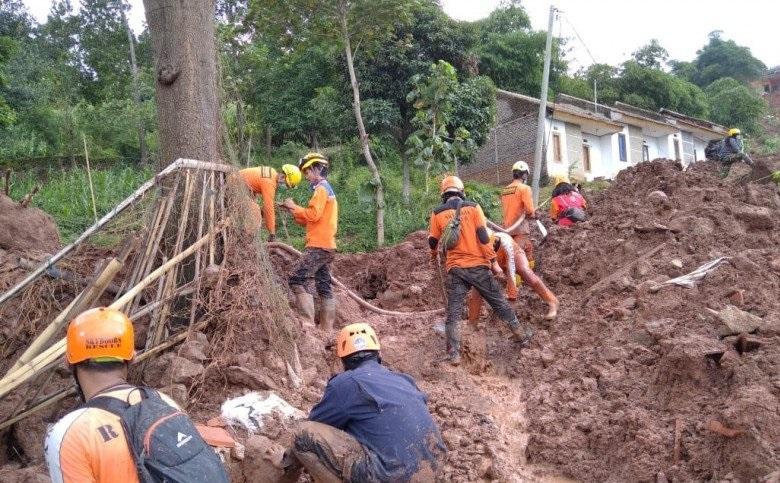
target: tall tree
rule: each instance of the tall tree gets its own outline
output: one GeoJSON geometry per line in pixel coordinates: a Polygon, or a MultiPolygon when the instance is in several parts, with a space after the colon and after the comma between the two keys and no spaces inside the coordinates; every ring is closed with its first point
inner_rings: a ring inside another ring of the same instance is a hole
{"type": "Polygon", "coordinates": [[[668,51],[663,47],[662,47],[657,39],[652,39],[649,43],[631,54],[632,56],[639,65],[646,68],[653,68],[660,69],[666,62],[669,56],[668,51]]]}
{"type": "Polygon", "coordinates": [[[371,183],[375,192],[377,245],[384,246],[384,217],[385,209],[384,188],[378,164],[374,159],[362,112],[360,88],[355,67],[354,57],[357,49],[372,51],[380,41],[389,38],[396,23],[408,21],[409,12],[414,0],[330,0],[318,2],[307,0],[289,0],[281,3],[276,0],[251,0],[250,5],[250,15],[261,28],[274,30],[294,46],[320,38],[325,38],[343,48],[353,99],[352,104],[363,156],[372,174],[371,183]]]}
{"type": "Polygon", "coordinates": [[[149,27],[155,62],[155,85],[160,143],[160,166],[166,166],[181,157],[217,162],[221,160],[219,145],[220,123],[214,24],[215,0],[190,0],[186,3],[175,0],[144,0],[147,22],[149,27]]]}
{"type": "Polygon", "coordinates": [[[146,144],[146,131],[144,119],[142,111],[141,88],[140,84],[135,45],[136,43],[135,37],[131,29],[126,15],[126,11],[128,7],[126,4],[122,4],[120,9],[123,23],[126,31],[128,44],[132,81],[132,87],[133,97],[136,109],[138,129],[139,148],[140,156],[140,162],[145,164],[148,160],[148,156],[146,144]]]}
{"type": "Polygon", "coordinates": [[[767,109],[766,102],[756,94],[754,90],[731,78],[720,78],[705,88],[705,92],[710,108],[710,115],[712,120],[723,125],[738,127],[749,133],[757,133],[760,128],[758,122],[767,109]]]}
{"type": "Polygon", "coordinates": [[[740,82],[745,83],[760,77],[766,69],[766,65],[758,59],[753,56],[749,48],[737,44],[732,40],[723,40],[721,31],[715,31],[709,34],[709,41],[702,49],[697,52],[697,56],[693,62],[694,68],[692,81],[703,88],[719,78],[730,77],[740,82]]]}

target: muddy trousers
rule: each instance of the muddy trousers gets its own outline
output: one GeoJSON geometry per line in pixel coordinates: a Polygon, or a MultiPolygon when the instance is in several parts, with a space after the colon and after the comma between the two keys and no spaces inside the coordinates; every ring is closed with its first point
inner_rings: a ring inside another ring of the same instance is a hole
{"type": "Polygon", "coordinates": [[[333,299],[331,280],[330,266],[334,258],[334,251],[317,248],[305,248],[302,256],[296,264],[289,278],[288,282],[291,288],[296,285],[305,287],[308,279],[314,278],[316,290],[321,299],[333,299]]]}
{"type": "Polygon", "coordinates": [[[447,272],[447,299],[445,330],[447,345],[447,353],[450,358],[458,357],[460,353],[460,340],[459,323],[462,316],[463,306],[469,289],[473,287],[488,303],[501,320],[505,321],[513,331],[518,328],[519,322],[512,308],[509,304],[502,289],[493,276],[488,267],[480,266],[481,267],[463,268],[454,267],[447,272]]]}
{"type": "Polygon", "coordinates": [[[533,241],[528,234],[517,234],[513,235],[513,239],[524,252],[528,261],[529,266],[533,271],[536,267],[536,262],[534,250],[534,246],[533,241]]]}
{"type": "Polygon", "coordinates": [[[738,153],[734,154],[727,155],[722,157],[722,161],[726,166],[730,166],[735,163],[740,161],[744,162],[749,165],[753,165],[753,162],[749,155],[745,153],[738,153]]]}
{"type": "Polygon", "coordinates": [[[343,431],[325,424],[309,421],[304,421],[299,424],[295,433],[293,445],[293,454],[310,475],[318,482],[322,483],[351,482],[378,482],[369,453],[354,437],[343,431]]]}

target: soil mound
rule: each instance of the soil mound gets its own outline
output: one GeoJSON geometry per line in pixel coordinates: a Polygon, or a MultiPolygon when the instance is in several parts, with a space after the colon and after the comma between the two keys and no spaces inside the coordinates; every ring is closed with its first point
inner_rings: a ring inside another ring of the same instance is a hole
{"type": "Polygon", "coordinates": [[[20,249],[18,250],[47,252],[51,253],[59,249],[60,243],[57,227],[52,217],[38,208],[22,206],[4,194],[0,194],[0,239],[0,248],[7,250],[20,249]]]}

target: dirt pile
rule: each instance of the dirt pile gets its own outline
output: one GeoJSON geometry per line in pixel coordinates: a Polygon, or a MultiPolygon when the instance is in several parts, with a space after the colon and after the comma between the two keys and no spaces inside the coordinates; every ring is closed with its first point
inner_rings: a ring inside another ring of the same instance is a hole
{"type": "Polygon", "coordinates": [[[622,171],[611,188],[591,197],[592,219],[571,230],[554,230],[545,246],[544,278],[563,301],[561,316],[551,327],[540,330],[534,348],[509,356],[504,371],[519,378],[526,393],[529,440],[527,452],[530,461],[553,465],[567,474],[586,481],[643,481],[666,478],[676,481],[735,479],[754,482],[780,466],[780,300],[780,197],[775,184],[742,184],[739,177],[720,178],[715,165],[699,163],[684,173],[676,162],[654,161],[622,171]],[[658,284],[684,274],[720,256],[729,259],[692,288],[658,284]]]}
{"type": "Polygon", "coordinates": [[[26,251],[53,252],[59,249],[60,243],[57,227],[52,217],[38,208],[22,206],[7,196],[0,193],[0,238],[0,248],[7,250],[17,249],[26,251]]]}

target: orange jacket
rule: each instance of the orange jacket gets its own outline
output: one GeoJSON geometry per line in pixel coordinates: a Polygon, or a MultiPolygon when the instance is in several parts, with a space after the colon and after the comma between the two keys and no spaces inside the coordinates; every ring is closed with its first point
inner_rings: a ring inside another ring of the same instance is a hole
{"type": "Polygon", "coordinates": [[[277,177],[277,173],[274,168],[266,166],[258,166],[260,167],[248,168],[239,171],[239,173],[249,189],[253,194],[262,196],[263,201],[262,212],[262,216],[266,227],[271,234],[275,234],[276,230],[275,217],[275,209],[274,200],[278,184],[277,177]]]}
{"type": "MultiPolygon", "coordinates": [[[[137,473],[119,417],[109,412],[96,408],[81,408],[67,414],[54,425],[47,433],[45,443],[45,457],[52,481],[67,483],[138,483],[137,473]]],[[[132,405],[140,401],[139,392],[129,388],[123,388],[100,394],[124,400],[128,400],[132,405]]],[[[178,405],[165,395],[160,394],[165,402],[178,409],[178,405]]]]}
{"type": "Polygon", "coordinates": [[[567,209],[574,207],[585,209],[587,208],[587,202],[581,194],[575,191],[573,191],[568,193],[557,196],[551,200],[550,213],[551,219],[561,226],[571,226],[574,222],[567,218],[559,216],[567,209]]]}
{"type": "Polygon", "coordinates": [[[336,250],[335,236],[337,231],[338,213],[338,206],[334,191],[327,180],[322,180],[313,187],[314,192],[306,208],[299,206],[292,212],[295,221],[306,228],[306,248],[319,248],[331,250],[336,250]]]}
{"type": "MultiPolygon", "coordinates": [[[[503,216],[503,226],[507,228],[514,224],[520,217],[524,213],[529,216],[533,215],[535,210],[533,203],[532,190],[520,180],[515,180],[503,189],[501,195],[501,200],[503,216]]],[[[511,234],[528,233],[527,223],[523,223],[519,229],[513,231],[511,234]]]]}
{"type": "MultiPolygon", "coordinates": [[[[460,237],[457,244],[451,249],[447,250],[446,259],[446,269],[449,270],[454,267],[463,268],[469,268],[481,266],[490,266],[491,261],[495,258],[495,254],[489,242],[486,224],[486,218],[481,207],[476,203],[464,200],[461,211],[460,237]]],[[[449,198],[447,203],[441,205],[434,210],[430,217],[429,238],[429,245],[432,250],[436,250],[444,230],[451,219],[455,216],[456,198],[449,198]]]]}

